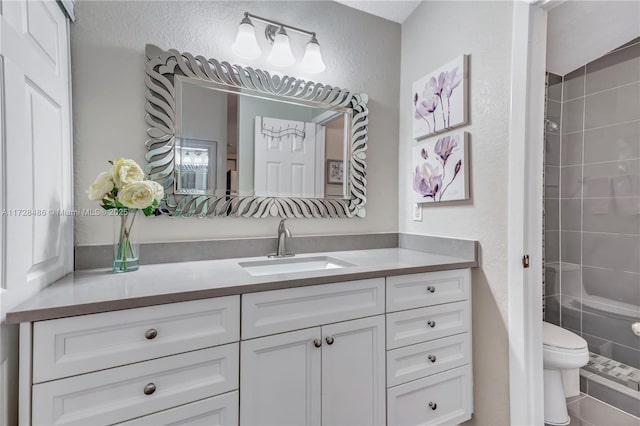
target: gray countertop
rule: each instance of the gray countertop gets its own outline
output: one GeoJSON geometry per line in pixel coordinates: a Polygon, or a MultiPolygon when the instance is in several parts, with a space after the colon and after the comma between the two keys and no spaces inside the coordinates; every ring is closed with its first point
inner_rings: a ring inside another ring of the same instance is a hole
{"type": "Polygon", "coordinates": [[[135,272],[116,274],[107,269],[97,269],[71,273],[44,289],[22,304],[7,312],[6,323],[15,323],[35,321],[176,302],[270,290],[397,275],[473,267],[477,266],[477,260],[429,253],[399,248],[358,250],[324,253],[302,254],[295,258],[314,257],[326,255],[355,265],[345,268],[261,276],[252,276],[237,263],[263,260],[267,257],[243,258],[145,265],[135,272]]]}

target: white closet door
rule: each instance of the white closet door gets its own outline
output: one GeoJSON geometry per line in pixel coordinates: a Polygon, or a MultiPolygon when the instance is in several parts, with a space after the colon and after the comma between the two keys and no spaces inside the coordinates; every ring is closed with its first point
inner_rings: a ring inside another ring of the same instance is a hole
{"type": "Polygon", "coordinates": [[[5,253],[4,257],[2,311],[4,312],[73,269],[73,216],[58,214],[73,207],[72,167],[72,148],[70,118],[69,28],[67,19],[55,1],[2,1],[2,16],[0,20],[0,53],[3,59],[4,108],[2,112],[5,129],[5,155],[2,170],[5,190],[3,208],[5,253]]]}
{"type": "Polygon", "coordinates": [[[316,194],[315,176],[316,172],[316,132],[314,123],[310,123],[257,116],[255,126],[254,188],[256,196],[267,197],[292,197],[313,198],[316,194]],[[294,128],[304,132],[304,137],[291,134],[287,134],[286,130],[294,128]]]}

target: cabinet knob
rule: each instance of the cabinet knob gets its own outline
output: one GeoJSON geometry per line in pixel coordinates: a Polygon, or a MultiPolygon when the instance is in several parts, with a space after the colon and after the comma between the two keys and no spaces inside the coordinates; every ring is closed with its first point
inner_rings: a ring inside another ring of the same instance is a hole
{"type": "Polygon", "coordinates": [[[156,387],[154,383],[149,383],[144,387],[144,391],[143,389],[145,395],[149,395],[153,394],[156,390],[156,387]]]}
{"type": "Polygon", "coordinates": [[[436,292],[435,291],[435,287],[433,286],[428,286],[427,288],[427,292],[432,293],[436,292]]]}
{"type": "Polygon", "coordinates": [[[433,410],[435,411],[437,408],[437,403],[431,402],[429,402],[428,406],[433,410]]]}
{"type": "Polygon", "coordinates": [[[326,339],[325,339],[328,345],[332,345],[334,342],[334,337],[328,336],[330,337],[326,337],[326,339]]]}
{"type": "Polygon", "coordinates": [[[437,358],[436,357],[435,355],[428,355],[428,360],[432,362],[433,363],[435,363],[437,358]]]}
{"type": "Polygon", "coordinates": [[[434,328],[436,324],[435,321],[431,320],[427,322],[427,324],[430,328],[434,328]]]}
{"type": "Polygon", "coordinates": [[[145,333],[145,338],[149,340],[155,339],[154,338],[158,335],[157,330],[152,328],[152,329],[147,330],[145,333]]]}
{"type": "Polygon", "coordinates": [[[320,348],[322,345],[322,341],[319,339],[314,339],[313,343],[316,348],[320,348]]]}

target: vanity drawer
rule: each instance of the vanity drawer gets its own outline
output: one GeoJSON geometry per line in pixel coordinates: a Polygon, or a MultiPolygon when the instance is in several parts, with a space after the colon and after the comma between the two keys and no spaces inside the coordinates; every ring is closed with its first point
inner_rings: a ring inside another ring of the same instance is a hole
{"type": "Polygon", "coordinates": [[[473,410],[472,395],[472,384],[471,369],[468,365],[391,388],[387,391],[388,405],[388,426],[458,424],[470,419],[473,410]]]}
{"type": "Polygon", "coordinates": [[[252,293],[242,296],[242,339],[248,339],[293,330],[369,316],[384,314],[384,278],[377,278],[337,283],[252,293]]]}
{"type": "Polygon", "coordinates": [[[470,363],[471,358],[470,337],[469,332],[392,350],[387,352],[387,386],[391,387],[470,363]]]}
{"type": "Polygon", "coordinates": [[[123,426],[163,426],[167,425],[204,426],[238,426],[239,401],[238,391],[234,391],[222,395],[202,400],[178,407],[163,411],[122,423],[117,424],[123,426]]]}
{"type": "Polygon", "coordinates": [[[388,277],[386,283],[387,289],[386,311],[391,312],[446,303],[468,299],[470,292],[470,268],[460,270],[452,270],[388,277]]]}
{"type": "Polygon", "coordinates": [[[228,343],[239,340],[239,296],[223,297],[152,306],[38,322],[34,323],[33,382],[37,383],[103,369],[228,343]]]}
{"type": "Polygon", "coordinates": [[[469,301],[462,301],[453,303],[387,314],[387,349],[392,349],[423,342],[469,331],[469,301]]]}
{"type": "Polygon", "coordinates": [[[34,425],[94,425],[113,424],[227,392],[238,388],[239,364],[238,342],[232,344],[205,349],[54,381],[34,385],[32,389],[33,412],[32,417],[34,425]]]}

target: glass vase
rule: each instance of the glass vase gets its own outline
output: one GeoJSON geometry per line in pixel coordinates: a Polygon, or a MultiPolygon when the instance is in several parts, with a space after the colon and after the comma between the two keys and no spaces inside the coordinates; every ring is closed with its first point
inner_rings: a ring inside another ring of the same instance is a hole
{"type": "Polygon", "coordinates": [[[138,210],[131,209],[126,213],[117,215],[118,223],[116,227],[114,247],[113,265],[113,272],[115,273],[135,271],[139,269],[138,245],[132,243],[132,233],[133,227],[138,210]]]}

